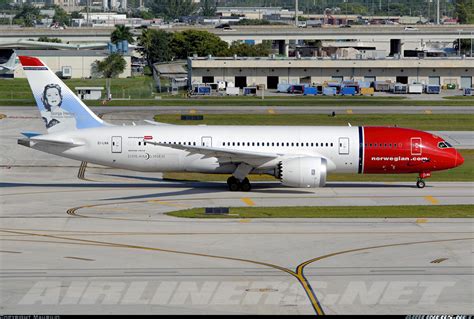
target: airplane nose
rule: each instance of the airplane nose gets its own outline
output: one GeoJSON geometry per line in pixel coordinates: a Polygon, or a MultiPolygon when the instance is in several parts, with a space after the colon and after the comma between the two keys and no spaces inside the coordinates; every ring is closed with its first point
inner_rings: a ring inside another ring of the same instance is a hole
{"type": "Polygon", "coordinates": [[[455,167],[462,165],[464,163],[464,159],[461,154],[457,151],[456,152],[455,167]]]}

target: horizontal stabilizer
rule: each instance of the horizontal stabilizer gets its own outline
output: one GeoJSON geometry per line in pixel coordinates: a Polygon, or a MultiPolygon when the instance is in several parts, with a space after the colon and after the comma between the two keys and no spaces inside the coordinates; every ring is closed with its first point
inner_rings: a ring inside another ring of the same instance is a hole
{"type": "Polygon", "coordinates": [[[68,146],[72,147],[81,146],[85,144],[84,142],[74,141],[74,140],[70,138],[66,139],[48,138],[48,136],[46,135],[41,135],[43,136],[33,137],[29,140],[35,143],[43,143],[55,145],[59,145],[68,146]]]}
{"type": "Polygon", "coordinates": [[[145,122],[152,125],[161,126],[167,126],[172,125],[174,124],[159,122],[148,120],[144,120],[144,122],[145,122]]]}

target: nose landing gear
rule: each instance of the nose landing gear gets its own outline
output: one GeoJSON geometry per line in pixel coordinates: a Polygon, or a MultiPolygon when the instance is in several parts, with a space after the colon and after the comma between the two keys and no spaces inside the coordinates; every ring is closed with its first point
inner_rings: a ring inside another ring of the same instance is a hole
{"type": "Polygon", "coordinates": [[[420,188],[424,188],[425,186],[426,185],[424,180],[420,178],[418,178],[416,184],[417,187],[420,188]]]}
{"type": "Polygon", "coordinates": [[[431,172],[422,172],[418,175],[420,176],[417,178],[416,186],[421,189],[422,187],[423,189],[426,185],[424,179],[429,177],[431,176],[431,172]]]}

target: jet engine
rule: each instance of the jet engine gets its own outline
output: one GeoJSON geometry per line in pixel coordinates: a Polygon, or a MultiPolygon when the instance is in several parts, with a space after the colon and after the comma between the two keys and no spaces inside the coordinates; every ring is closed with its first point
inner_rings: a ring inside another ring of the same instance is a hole
{"type": "Polygon", "coordinates": [[[326,159],[318,157],[301,157],[297,158],[293,158],[282,160],[278,165],[276,172],[276,176],[281,180],[282,184],[286,186],[304,188],[302,187],[313,188],[322,187],[326,184],[327,168],[327,163],[326,159]]]}

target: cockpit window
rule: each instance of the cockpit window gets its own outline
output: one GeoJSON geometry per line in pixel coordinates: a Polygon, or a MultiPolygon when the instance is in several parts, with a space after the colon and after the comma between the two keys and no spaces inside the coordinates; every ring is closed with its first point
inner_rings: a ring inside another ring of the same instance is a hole
{"type": "Polygon", "coordinates": [[[438,147],[442,149],[452,147],[448,142],[444,141],[438,143],[438,147]]]}

